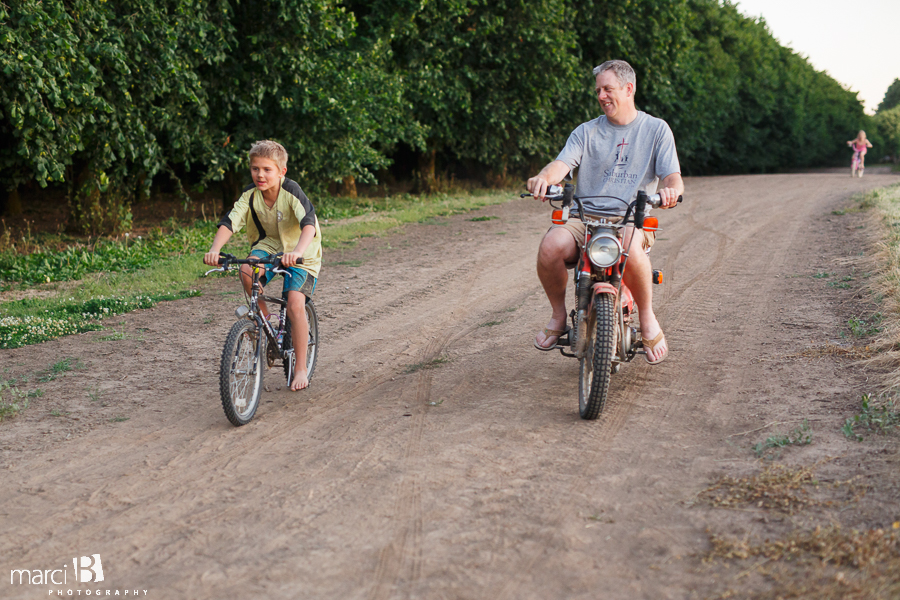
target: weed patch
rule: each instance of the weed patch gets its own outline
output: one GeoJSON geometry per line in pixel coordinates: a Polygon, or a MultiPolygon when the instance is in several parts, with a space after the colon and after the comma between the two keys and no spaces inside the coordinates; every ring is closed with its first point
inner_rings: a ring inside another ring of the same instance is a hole
{"type": "MultiPolygon", "coordinates": [[[[766,565],[765,575],[773,584],[770,591],[749,596],[755,600],[799,598],[821,600],[835,600],[892,599],[900,596],[900,578],[896,577],[900,569],[900,522],[895,522],[890,528],[859,531],[846,531],[835,525],[792,532],[782,539],[757,543],[710,534],[711,551],[702,559],[707,563],[715,560],[732,561],[762,558],[751,570],[766,565]]],[[[734,597],[747,597],[741,593],[734,597]]]]}
{"type": "Polygon", "coordinates": [[[13,417],[28,407],[28,393],[24,392],[13,386],[11,382],[7,381],[0,381],[0,422],[13,417]]]}
{"type": "Polygon", "coordinates": [[[881,331],[880,325],[883,318],[882,313],[876,313],[867,319],[853,317],[848,320],[848,326],[854,336],[859,337],[871,336],[881,331]]]}
{"type": "Polygon", "coordinates": [[[404,372],[408,374],[417,372],[417,371],[425,369],[432,369],[437,368],[451,361],[448,357],[437,357],[429,361],[426,361],[409,365],[405,368],[404,372]]]}
{"type": "Polygon", "coordinates": [[[498,218],[499,217],[493,216],[480,216],[472,218],[467,220],[474,222],[480,222],[494,220],[498,218]]]}
{"type": "Polygon", "coordinates": [[[768,450],[793,445],[809,445],[812,441],[812,432],[806,419],[799,427],[787,434],[777,434],[769,437],[764,441],[752,446],[758,458],[764,456],[768,450]]]}
{"type": "Polygon", "coordinates": [[[501,320],[494,320],[496,321],[491,321],[480,324],[479,327],[490,327],[502,324],[505,321],[501,320]]]}
{"type": "Polygon", "coordinates": [[[713,485],[701,492],[699,497],[716,507],[732,508],[750,505],[760,508],[774,509],[788,514],[792,514],[802,508],[815,503],[808,495],[806,487],[819,485],[814,477],[812,468],[802,467],[793,468],[779,464],[767,466],[761,473],[752,476],[741,478],[725,476],[713,485]]]}
{"type": "Polygon", "coordinates": [[[847,438],[862,441],[864,437],[861,432],[881,434],[885,434],[900,427],[900,407],[897,407],[893,398],[880,401],[875,401],[868,393],[862,396],[860,412],[853,417],[846,420],[841,430],[847,438]]]}

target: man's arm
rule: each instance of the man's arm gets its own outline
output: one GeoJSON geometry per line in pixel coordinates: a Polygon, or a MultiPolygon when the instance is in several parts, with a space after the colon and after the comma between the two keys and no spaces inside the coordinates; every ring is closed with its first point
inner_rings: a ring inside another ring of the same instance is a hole
{"type": "Polygon", "coordinates": [[[535,198],[543,201],[548,187],[560,183],[568,174],[570,170],[568,166],[563,161],[555,160],[544,167],[539,174],[527,180],[526,185],[526,189],[533,194],[535,198]]]}
{"type": "Polygon", "coordinates": [[[658,189],[657,193],[659,193],[662,200],[661,208],[670,208],[676,205],[678,197],[684,193],[684,184],[680,173],[675,172],[665,177],[662,182],[662,187],[658,189]]]}

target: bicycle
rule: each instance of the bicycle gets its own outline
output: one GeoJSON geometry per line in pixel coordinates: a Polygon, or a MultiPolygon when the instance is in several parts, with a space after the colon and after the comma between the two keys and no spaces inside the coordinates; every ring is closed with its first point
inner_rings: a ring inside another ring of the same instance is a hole
{"type": "MultiPolygon", "coordinates": [[[[227,418],[234,426],[241,426],[250,422],[256,413],[262,389],[262,361],[264,355],[270,369],[280,359],[288,385],[292,382],[296,361],[292,340],[290,321],[286,312],[287,300],[262,294],[263,288],[260,282],[261,266],[273,265],[273,274],[290,275],[282,266],[280,260],[282,253],[266,258],[250,257],[246,259],[240,259],[230,254],[220,253],[220,268],[207,271],[206,275],[215,272],[227,272],[232,265],[251,265],[251,291],[249,295],[244,291],[247,304],[239,306],[235,311],[238,320],[231,328],[225,342],[220,362],[219,385],[222,404],[227,418]],[[260,313],[259,299],[279,306],[277,329],[260,313]]],[[[313,300],[306,298],[305,312],[309,325],[306,367],[310,381],[316,365],[318,352],[318,318],[313,300]]]]}

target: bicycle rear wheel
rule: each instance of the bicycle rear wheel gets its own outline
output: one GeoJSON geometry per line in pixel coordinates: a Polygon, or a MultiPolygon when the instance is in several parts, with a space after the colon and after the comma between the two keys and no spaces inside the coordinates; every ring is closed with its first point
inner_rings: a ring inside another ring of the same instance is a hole
{"type": "Polygon", "coordinates": [[[229,421],[236,426],[247,424],[253,418],[258,407],[262,388],[263,367],[262,362],[265,351],[266,336],[258,331],[256,323],[246,319],[242,319],[233,325],[226,339],[220,363],[220,394],[224,411],[229,421]]]}
{"type": "MultiPolygon", "coordinates": [[[[311,381],[317,361],[319,341],[318,320],[314,303],[311,299],[307,299],[305,305],[305,313],[309,327],[309,336],[307,346],[307,377],[311,381]]],[[[287,355],[284,364],[284,371],[288,386],[290,385],[295,365],[296,357],[292,351],[288,357],[287,355]]],[[[284,347],[286,351],[292,349],[293,345],[291,326],[289,318],[286,324],[284,338],[284,347]]]]}

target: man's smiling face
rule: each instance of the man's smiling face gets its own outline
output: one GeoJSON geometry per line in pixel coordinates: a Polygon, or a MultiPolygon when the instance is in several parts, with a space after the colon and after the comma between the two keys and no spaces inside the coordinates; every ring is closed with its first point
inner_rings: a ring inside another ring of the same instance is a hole
{"type": "Polygon", "coordinates": [[[614,71],[610,69],[602,72],[596,76],[596,85],[595,89],[600,106],[609,121],[615,124],[628,124],[622,121],[631,117],[634,109],[634,88],[632,84],[621,85],[614,71]]]}

